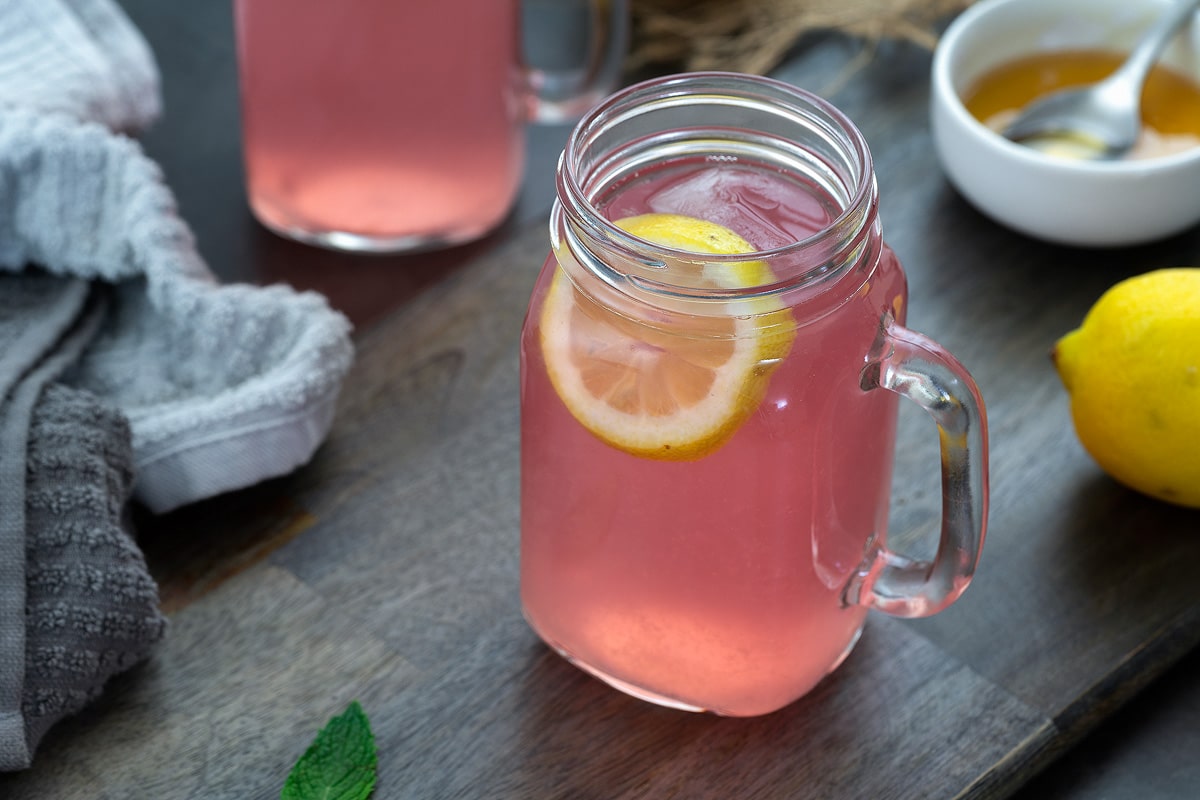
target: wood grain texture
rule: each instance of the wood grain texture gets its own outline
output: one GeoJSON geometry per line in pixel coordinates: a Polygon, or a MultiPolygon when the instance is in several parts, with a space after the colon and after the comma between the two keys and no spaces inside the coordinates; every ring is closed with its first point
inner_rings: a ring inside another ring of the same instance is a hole
{"type": "MultiPolygon", "coordinates": [[[[544,224],[532,222],[467,254],[391,316],[359,332],[359,354],[329,440],[310,465],[282,479],[143,523],[143,544],[174,610],[168,640],[150,663],[117,681],[99,704],[51,732],[31,771],[0,777],[2,798],[263,798],[277,796],[287,770],[322,722],[357,696],[369,712],[380,747],[379,798],[875,798],[1004,798],[1200,641],[1200,597],[1190,567],[1200,556],[1200,515],[1143,499],[1105,478],[1076,443],[1062,390],[1046,354],[1107,286],[1126,275],[1194,259],[1200,248],[1197,230],[1152,247],[1096,253],[1042,245],[1001,229],[970,209],[945,182],[934,158],[925,117],[928,54],[914,47],[882,44],[872,63],[846,78],[858,50],[845,39],[819,37],[806,42],[780,77],[826,93],[862,127],[877,160],[885,235],[911,275],[910,325],[940,340],[972,369],[988,402],[993,444],[991,528],[975,583],[958,604],[931,620],[905,622],[875,615],[847,663],[802,701],[761,719],[731,720],[655,708],[608,689],[546,650],[522,620],[517,595],[519,377],[517,339],[530,287],[548,249],[544,224]]],[[[892,523],[892,543],[911,553],[929,549],[939,511],[933,426],[907,413],[902,420],[892,523]]]]}
{"type": "Polygon", "coordinates": [[[287,750],[298,755],[314,721],[352,696],[362,696],[382,744],[379,796],[413,798],[505,797],[594,798],[849,796],[861,791],[882,799],[928,796],[930,774],[947,796],[988,796],[989,769],[1015,752],[1036,753],[1054,736],[1049,720],[894,620],[874,619],[846,667],[808,697],[779,713],[752,720],[729,720],[659,709],[621,695],[577,671],[542,646],[521,618],[517,595],[517,339],[524,299],[544,252],[543,231],[535,228],[501,253],[464,271],[461,283],[441,287],[366,338],[337,427],[295,498],[314,522],[268,557],[177,612],[167,651],[112,692],[114,698],[54,733],[44,760],[69,770],[37,769],[0,784],[19,800],[50,790],[59,798],[122,796],[140,786],[178,797],[231,798],[269,796],[269,778],[285,775],[287,750]]]}
{"type": "Polygon", "coordinates": [[[115,681],[102,701],[56,728],[37,755],[37,765],[29,772],[0,777],[0,795],[9,800],[171,798],[277,798],[290,766],[304,751],[320,724],[356,698],[371,706],[379,703],[379,691],[394,691],[416,677],[418,672],[380,641],[359,631],[353,620],[282,570],[266,567],[242,575],[173,617],[169,636],[152,661],[115,681]]]}

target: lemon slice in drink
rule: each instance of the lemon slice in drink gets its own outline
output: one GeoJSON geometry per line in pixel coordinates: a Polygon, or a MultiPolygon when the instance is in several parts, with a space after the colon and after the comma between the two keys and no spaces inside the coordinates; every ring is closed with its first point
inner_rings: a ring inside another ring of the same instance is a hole
{"type": "MultiPolygon", "coordinates": [[[[761,403],[773,370],[789,351],[795,335],[792,313],[774,297],[740,301],[737,314],[676,317],[657,326],[623,316],[583,295],[560,268],[555,272],[541,315],[541,347],[551,383],[573,416],[586,428],[608,444],[637,456],[665,460],[698,459],[722,446],[761,403]]],[[[720,225],[693,217],[655,213],[626,218],[615,223],[634,236],[671,248],[694,253],[719,255],[755,252],[753,247],[736,233],[720,225]]],[[[680,281],[690,286],[731,290],[773,283],[774,275],[762,260],[697,266],[680,281]]]]}

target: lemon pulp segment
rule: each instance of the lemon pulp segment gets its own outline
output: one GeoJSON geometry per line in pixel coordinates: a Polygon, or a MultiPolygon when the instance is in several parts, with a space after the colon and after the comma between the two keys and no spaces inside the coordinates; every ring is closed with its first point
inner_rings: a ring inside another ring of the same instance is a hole
{"type": "MultiPolygon", "coordinates": [[[[792,314],[775,298],[757,298],[750,302],[753,314],[675,317],[666,325],[631,319],[590,299],[558,268],[553,276],[541,313],[541,346],[549,378],[560,398],[579,423],[606,443],[637,456],[667,460],[687,460],[707,455],[728,440],[763,399],[771,373],[788,352],[795,335],[792,314]]],[[[674,214],[647,214],[618,220],[616,224],[637,237],[678,250],[702,254],[737,254],[754,252],[754,247],[728,228],[703,220],[674,214]]],[[[696,272],[683,278],[689,286],[735,289],[772,283],[775,278],[762,260],[728,264],[685,265],[696,272]]]]}

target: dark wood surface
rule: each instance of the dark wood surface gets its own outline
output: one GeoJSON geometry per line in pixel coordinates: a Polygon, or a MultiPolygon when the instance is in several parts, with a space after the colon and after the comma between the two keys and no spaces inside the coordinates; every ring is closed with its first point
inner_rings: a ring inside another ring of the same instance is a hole
{"type": "MultiPolygon", "coordinates": [[[[207,259],[224,280],[282,281],[323,291],[356,321],[359,352],[330,438],[312,463],[292,475],[157,518],[139,514],[140,535],[173,625],[153,660],[116,680],[100,702],[48,735],[30,772],[0,777],[2,798],[270,798],[321,722],[358,697],[372,719],[380,749],[379,798],[995,798],[1191,798],[1200,788],[1200,661],[1199,514],[1147,500],[1107,480],[1079,447],[1047,352],[1109,284],[1155,267],[1200,262],[1200,230],[1144,248],[1095,252],[1042,245],[1004,230],[977,214],[947,185],[935,161],[926,121],[928,53],[888,44],[854,72],[859,45],[837,37],[806,40],[779,76],[828,96],[861,125],[877,160],[885,234],[911,276],[910,324],[940,340],[972,369],[988,402],[993,442],[991,528],[976,582],[957,605],[933,619],[905,622],[875,615],[848,662],[811,695],[767,718],[730,720],[654,708],[609,689],[547,652],[522,620],[517,598],[518,482],[517,337],[529,289],[547,249],[544,219],[552,194],[552,166],[566,129],[536,129],[522,201],[504,228],[476,245],[427,256],[360,258],[301,247],[271,236],[249,218],[241,191],[232,41],[225,4],[124,1],[155,47],[164,71],[165,117],[143,140],[162,165],[207,259]]],[[[913,552],[930,547],[939,505],[931,430],[914,414],[902,415],[892,540],[913,552]]]]}

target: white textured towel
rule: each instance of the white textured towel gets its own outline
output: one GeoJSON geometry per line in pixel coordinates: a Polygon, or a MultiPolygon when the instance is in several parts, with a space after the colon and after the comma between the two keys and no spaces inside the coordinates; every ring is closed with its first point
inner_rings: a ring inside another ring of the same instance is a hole
{"type": "Polygon", "coordinates": [[[282,287],[220,286],[201,260],[157,167],[123,131],[135,131],[153,118],[159,107],[157,74],[148,46],[112,0],[0,0],[0,771],[26,768],[47,730],[97,697],[109,678],[146,658],[166,631],[155,584],[129,531],[126,507],[131,491],[153,511],[162,511],[290,471],[310,458],[329,429],[342,380],[353,359],[349,323],[319,296],[282,287]]]}
{"type": "Polygon", "coordinates": [[[353,357],[349,323],[318,295],[279,287],[219,286],[201,259],[158,168],[134,141],[114,131],[135,130],[150,121],[159,109],[157,73],[147,44],[111,0],[5,0],[0,6],[0,269],[18,271],[32,263],[53,274],[115,284],[113,311],[64,382],[94,393],[126,414],[132,427],[137,499],[158,512],[285,473],[308,460],[329,430],[340,385],[353,357]]]}
{"type": "Polygon", "coordinates": [[[117,6],[106,0],[5,0],[0,6],[0,105],[45,112],[62,112],[78,120],[96,121],[113,130],[143,129],[160,113],[159,79],[150,48],[117,6]]]}

